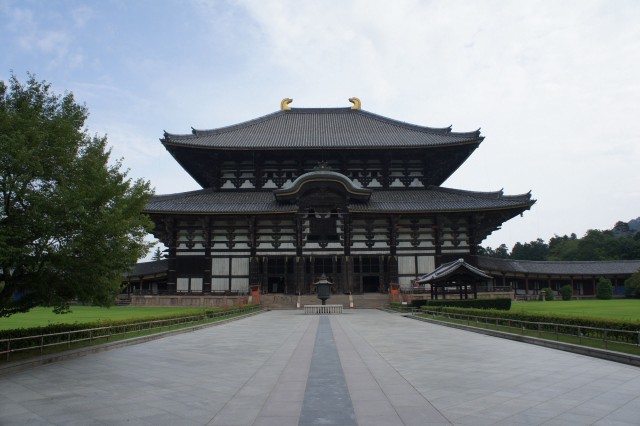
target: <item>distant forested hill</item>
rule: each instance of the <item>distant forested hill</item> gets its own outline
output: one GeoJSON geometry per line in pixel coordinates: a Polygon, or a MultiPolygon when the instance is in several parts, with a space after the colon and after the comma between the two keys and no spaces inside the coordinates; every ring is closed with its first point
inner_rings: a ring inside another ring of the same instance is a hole
{"type": "Polygon", "coordinates": [[[518,242],[511,248],[511,252],[504,243],[494,250],[492,247],[480,248],[479,255],[522,260],[564,260],[568,261],[575,260],[587,261],[608,260],[633,260],[640,259],[640,217],[627,222],[619,221],[609,230],[589,230],[583,237],[579,238],[575,234],[560,236],[556,235],[547,242],[540,238],[534,241],[522,243],[518,242]]]}

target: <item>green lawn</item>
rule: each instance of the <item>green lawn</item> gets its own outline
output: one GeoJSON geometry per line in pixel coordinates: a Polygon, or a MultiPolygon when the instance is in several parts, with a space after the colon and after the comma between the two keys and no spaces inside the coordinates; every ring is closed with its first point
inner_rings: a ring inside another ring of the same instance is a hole
{"type": "Polygon", "coordinates": [[[513,302],[511,308],[511,312],[540,313],[567,316],[611,319],[615,319],[631,321],[640,321],[640,299],[615,299],[613,300],[583,300],[561,301],[553,301],[541,302],[537,301],[527,302],[513,302]]]}
{"type": "Polygon", "coordinates": [[[101,320],[111,320],[134,319],[188,313],[198,314],[204,310],[200,308],[170,307],[133,307],[127,306],[106,308],[83,306],[72,306],[71,313],[65,314],[56,314],[52,312],[51,308],[35,308],[28,312],[13,315],[7,318],[0,318],[0,330],[45,326],[50,324],[69,323],[80,323],[93,322],[101,320]]]}

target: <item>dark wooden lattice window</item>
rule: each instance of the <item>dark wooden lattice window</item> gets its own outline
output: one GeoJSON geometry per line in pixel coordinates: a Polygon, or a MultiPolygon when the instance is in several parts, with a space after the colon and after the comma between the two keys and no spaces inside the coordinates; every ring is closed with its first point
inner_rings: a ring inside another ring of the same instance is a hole
{"type": "Polygon", "coordinates": [[[337,217],[333,214],[328,215],[310,215],[309,220],[309,234],[307,238],[308,241],[339,241],[339,238],[337,228],[337,217]]]}
{"type": "Polygon", "coordinates": [[[380,272],[380,266],[378,257],[368,257],[362,256],[364,257],[354,257],[354,273],[376,273],[380,272]]]}

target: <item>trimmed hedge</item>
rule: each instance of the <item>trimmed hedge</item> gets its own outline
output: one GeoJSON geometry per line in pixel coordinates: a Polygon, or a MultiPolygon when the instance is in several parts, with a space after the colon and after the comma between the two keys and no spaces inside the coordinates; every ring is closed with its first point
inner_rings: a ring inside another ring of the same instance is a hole
{"type": "MultiPolygon", "coordinates": [[[[640,336],[640,322],[635,322],[616,320],[556,316],[544,314],[509,312],[495,310],[467,309],[448,307],[433,308],[423,307],[423,310],[437,310],[443,312],[482,317],[495,318],[500,325],[506,325],[508,320],[526,321],[523,325],[525,329],[546,332],[555,332],[557,324],[559,333],[574,334],[578,331],[572,327],[562,327],[562,325],[607,329],[606,335],[607,339],[628,343],[637,344],[640,336]],[[636,334],[626,333],[615,333],[619,331],[632,331],[636,334]],[[538,323],[546,323],[550,325],[538,325],[538,323]]],[[[580,330],[584,337],[601,339],[605,337],[605,331],[586,328],[580,330]]]]}
{"type": "MultiPolygon", "coordinates": [[[[116,328],[118,333],[137,332],[140,324],[157,321],[185,318],[201,316],[209,318],[213,318],[225,312],[235,312],[239,313],[252,311],[260,306],[256,304],[210,309],[204,309],[200,312],[187,315],[183,314],[179,314],[120,320],[107,320],[88,323],[58,324],[53,324],[42,327],[23,328],[7,330],[0,330],[0,340],[5,339],[12,339],[53,334],[57,334],[52,336],[45,336],[43,342],[45,345],[63,342],[67,342],[67,335],[55,333],[64,333],[76,331],[87,330],[86,332],[75,334],[74,338],[79,339],[86,338],[88,340],[90,335],[92,339],[100,338],[114,332],[107,329],[87,331],[91,329],[111,327],[116,328]]],[[[12,342],[12,348],[15,349],[32,346],[34,342],[32,338],[23,340],[12,342]]],[[[35,338],[39,343],[41,338],[35,338]]]]}
{"type": "Polygon", "coordinates": [[[560,286],[559,292],[563,301],[568,301],[572,299],[573,294],[573,290],[572,285],[568,284],[561,287],[560,286]]]}
{"type": "Polygon", "coordinates": [[[612,284],[610,280],[602,277],[598,281],[596,287],[596,298],[603,300],[608,300],[612,299],[613,292],[612,288],[612,284]]]}
{"type": "Polygon", "coordinates": [[[539,300],[552,301],[555,299],[555,295],[552,289],[548,287],[541,289],[538,299],[539,300]],[[544,300],[543,298],[544,295],[544,300]]]}
{"type": "Polygon", "coordinates": [[[458,300],[454,299],[450,300],[413,300],[410,306],[413,307],[420,308],[424,306],[431,307],[452,307],[470,309],[478,309],[485,310],[492,309],[509,311],[511,307],[511,298],[497,298],[495,299],[470,299],[458,300]]]}

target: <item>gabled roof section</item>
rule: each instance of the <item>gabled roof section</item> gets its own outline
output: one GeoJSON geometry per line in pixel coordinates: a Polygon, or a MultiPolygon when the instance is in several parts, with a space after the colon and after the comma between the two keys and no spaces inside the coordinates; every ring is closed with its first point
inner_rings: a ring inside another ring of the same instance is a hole
{"type": "Polygon", "coordinates": [[[278,201],[293,201],[299,196],[305,192],[305,187],[310,189],[319,185],[329,185],[333,186],[346,195],[349,200],[364,202],[368,201],[372,193],[371,189],[362,188],[346,176],[340,173],[329,170],[325,168],[318,168],[315,170],[304,174],[300,176],[288,186],[283,188],[274,190],[273,193],[278,201]]]}
{"type": "Polygon", "coordinates": [[[208,130],[193,129],[191,134],[173,134],[165,132],[161,141],[167,147],[189,147],[207,149],[299,149],[320,148],[325,149],[393,147],[397,148],[434,147],[473,144],[479,144],[483,139],[479,130],[468,132],[453,132],[451,126],[443,128],[424,127],[388,118],[359,109],[341,108],[293,108],[289,110],[283,110],[235,125],[208,130]]]}
{"type": "Polygon", "coordinates": [[[428,283],[434,283],[447,281],[459,276],[470,276],[477,280],[490,280],[494,278],[481,270],[465,262],[463,258],[443,264],[430,273],[426,274],[419,278],[416,282],[421,284],[428,283]]]}

